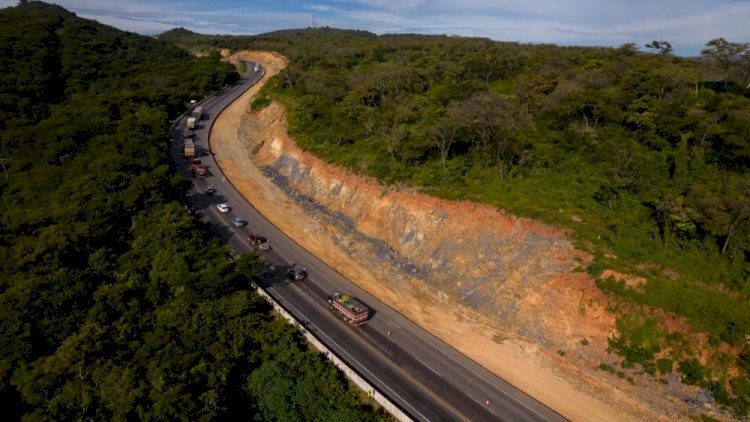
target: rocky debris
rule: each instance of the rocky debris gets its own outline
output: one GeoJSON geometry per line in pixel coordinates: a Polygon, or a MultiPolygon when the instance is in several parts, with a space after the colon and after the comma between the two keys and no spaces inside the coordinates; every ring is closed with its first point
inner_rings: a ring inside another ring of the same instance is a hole
{"type": "Polygon", "coordinates": [[[271,165],[261,166],[264,175],[309,215],[333,229],[332,234],[338,246],[348,254],[371,268],[384,268],[394,284],[409,278],[419,279],[433,289],[436,301],[440,300],[437,294],[446,294],[452,301],[488,317],[517,335],[548,348],[554,348],[554,335],[541,319],[538,307],[549,301],[543,298],[538,306],[520,306],[520,302],[531,295],[537,294],[548,295],[552,293],[538,290],[543,283],[572,268],[571,261],[549,259],[548,255],[557,255],[570,245],[549,234],[526,230],[499,231],[490,226],[473,232],[474,238],[456,232],[462,229],[461,221],[451,221],[450,212],[438,206],[427,212],[415,211],[401,204],[387,208],[385,217],[379,216],[385,224],[380,236],[376,237],[360,230],[371,211],[355,209],[353,197],[361,194],[338,183],[326,184],[312,175],[310,167],[303,164],[296,158],[282,152],[271,165]],[[438,225],[438,232],[429,234],[430,225],[438,225]],[[324,205],[322,201],[338,206],[334,208],[324,205]]]}
{"type": "Polygon", "coordinates": [[[707,390],[701,389],[700,388],[696,394],[696,399],[699,403],[706,404],[706,403],[711,404],[715,404],[715,400],[711,392],[707,390]]]}
{"type": "MultiPolygon", "coordinates": [[[[397,252],[385,242],[376,238],[364,234],[356,230],[353,220],[343,212],[330,210],[311,197],[301,193],[290,185],[289,178],[278,171],[278,167],[283,166],[285,162],[281,161],[272,166],[262,166],[263,174],[283,191],[309,215],[317,219],[322,219],[328,224],[334,226],[337,230],[335,239],[338,246],[348,254],[362,256],[353,249],[351,245],[365,246],[379,259],[373,261],[370,265],[378,265],[378,260],[387,262],[391,266],[403,272],[407,275],[417,277],[426,274],[428,270],[415,264],[410,260],[397,252]]],[[[304,172],[293,171],[293,178],[300,178],[304,172]]],[[[297,165],[292,167],[298,169],[297,165]]]]}
{"type": "Polygon", "coordinates": [[[699,388],[696,393],[694,397],[690,402],[693,407],[700,408],[707,407],[706,405],[712,406],[715,404],[715,400],[713,396],[710,391],[700,388],[699,388]]]}

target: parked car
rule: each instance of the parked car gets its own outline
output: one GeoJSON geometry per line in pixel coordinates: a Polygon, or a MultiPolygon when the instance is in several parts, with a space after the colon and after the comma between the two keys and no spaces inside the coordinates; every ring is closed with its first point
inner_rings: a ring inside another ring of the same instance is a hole
{"type": "Polygon", "coordinates": [[[288,270],[287,275],[288,278],[296,281],[303,280],[307,277],[307,272],[305,268],[298,265],[294,265],[288,270]]]}
{"type": "Polygon", "coordinates": [[[217,207],[220,212],[225,213],[229,212],[230,210],[229,206],[225,203],[220,203],[222,204],[218,204],[217,207]]]}
{"type": "Polygon", "coordinates": [[[246,221],[238,217],[233,217],[231,220],[232,224],[236,227],[242,227],[246,225],[247,223],[246,221]]]}
{"type": "Polygon", "coordinates": [[[265,237],[253,234],[249,234],[247,238],[250,243],[255,246],[260,250],[265,251],[270,250],[270,245],[267,238],[265,237]]]}

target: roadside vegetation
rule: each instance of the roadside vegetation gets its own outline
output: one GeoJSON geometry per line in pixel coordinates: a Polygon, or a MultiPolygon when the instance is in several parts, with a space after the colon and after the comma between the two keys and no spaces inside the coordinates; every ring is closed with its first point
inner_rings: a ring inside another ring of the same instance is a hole
{"type": "Polygon", "coordinates": [[[376,178],[386,184],[415,187],[438,197],[481,202],[569,229],[581,247],[596,258],[585,270],[599,278],[598,286],[610,295],[619,319],[617,336],[611,339],[611,351],[621,355],[623,368],[658,375],[681,373],[686,382],[703,386],[721,403],[739,414],[747,414],[750,403],[750,112],[750,55],[748,45],[719,38],[708,40],[700,58],[674,57],[669,41],[657,40],[644,46],[628,44],[617,48],[590,48],[496,42],[487,39],[412,35],[377,36],[366,32],[321,28],[283,31],[249,37],[203,36],[176,29],[160,36],[180,44],[277,51],[290,59],[290,65],[266,85],[253,105],[257,109],[276,99],[287,108],[291,135],[304,148],[333,163],[376,178]],[[636,289],[600,276],[605,268],[648,280],[636,289]],[[666,320],[686,321],[694,332],[707,333],[707,340],[697,345],[687,333],[669,332],[666,320]]]}
{"type": "Polygon", "coordinates": [[[219,62],[218,53],[199,59],[167,42],[119,31],[41,2],[22,2],[19,6],[0,10],[0,156],[3,166],[0,182],[0,396],[7,420],[190,420],[229,419],[278,420],[387,420],[387,416],[374,411],[335,368],[316,352],[309,349],[297,331],[275,316],[270,307],[249,289],[249,279],[263,267],[252,253],[235,259],[179,201],[186,184],[170,167],[170,122],[189,106],[189,100],[210,94],[239,77],[230,64],[219,62]]]}

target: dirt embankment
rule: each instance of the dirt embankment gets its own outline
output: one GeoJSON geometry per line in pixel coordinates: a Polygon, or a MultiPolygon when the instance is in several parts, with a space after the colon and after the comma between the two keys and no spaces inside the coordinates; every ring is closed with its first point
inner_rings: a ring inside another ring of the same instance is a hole
{"type": "MultiPolygon", "coordinates": [[[[606,355],[607,338],[614,330],[614,317],[606,312],[607,302],[588,275],[572,271],[591,259],[575,249],[569,239],[558,229],[527,219],[514,217],[488,206],[432,198],[418,193],[389,189],[369,179],[353,175],[300,150],[287,135],[284,111],[277,103],[255,114],[248,113],[248,104],[259,88],[255,86],[219,116],[211,134],[213,152],[226,175],[253,205],[307,249],[365,289],[463,353],[567,417],[576,420],[602,420],[671,419],[685,414],[684,406],[655,381],[636,386],[596,369],[600,363],[613,360],[606,355]],[[452,310],[446,319],[445,308],[452,310]]],[[[267,78],[286,66],[285,58],[273,53],[248,52],[235,55],[264,63],[267,78]]]]}

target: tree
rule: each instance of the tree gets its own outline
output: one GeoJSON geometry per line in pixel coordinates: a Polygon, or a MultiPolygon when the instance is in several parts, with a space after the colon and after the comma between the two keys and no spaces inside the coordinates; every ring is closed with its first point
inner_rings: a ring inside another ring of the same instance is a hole
{"type": "Polygon", "coordinates": [[[517,78],[514,88],[515,93],[521,104],[524,110],[528,114],[534,114],[537,110],[539,103],[556,89],[558,82],[554,76],[548,72],[540,71],[531,73],[524,73],[517,78]]]}
{"type": "Polygon", "coordinates": [[[514,154],[518,152],[518,134],[526,124],[525,113],[521,113],[521,108],[516,104],[491,91],[481,91],[474,94],[467,100],[459,104],[456,111],[457,115],[464,125],[472,129],[478,136],[482,149],[493,154],[497,166],[500,179],[504,179],[507,164],[514,154]]]}
{"type": "Polygon", "coordinates": [[[750,182],[746,179],[737,179],[736,183],[738,186],[737,193],[729,197],[729,208],[734,217],[729,227],[721,250],[721,254],[724,254],[729,246],[730,240],[736,231],[738,227],[744,220],[748,218],[748,208],[750,208],[750,182]]]}
{"type": "Polygon", "coordinates": [[[742,84],[746,89],[750,89],[750,50],[744,52],[741,57],[740,64],[742,71],[742,84]]]}
{"type": "Polygon", "coordinates": [[[707,48],[702,50],[701,54],[714,60],[719,65],[723,72],[724,87],[726,90],[728,82],[729,70],[738,60],[741,55],[749,49],[750,45],[749,43],[736,43],[730,42],[722,38],[716,38],[706,43],[707,48]]]}
{"type": "Polygon", "coordinates": [[[737,176],[722,178],[724,182],[718,186],[703,184],[698,184],[692,187],[691,198],[694,202],[693,209],[699,210],[698,221],[704,229],[718,238],[722,239],[720,253],[724,254],[728,248],[731,241],[741,226],[750,216],[750,182],[745,178],[737,176]]]}
{"type": "Polygon", "coordinates": [[[673,53],[672,45],[668,42],[663,40],[655,40],[650,43],[646,44],[645,43],[645,47],[653,50],[660,55],[665,56],[671,56],[673,53]]]}
{"type": "Polygon", "coordinates": [[[619,47],[619,50],[626,55],[629,56],[635,55],[638,51],[638,47],[637,44],[633,43],[625,43],[619,47]]]}
{"type": "Polygon", "coordinates": [[[444,170],[447,170],[447,161],[451,147],[455,140],[454,138],[456,129],[452,122],[451,122],[445,117],[436,124],[430,127],[429,132],[429,137],[437,147],[440,153],[441,162],[444,170]]]}

